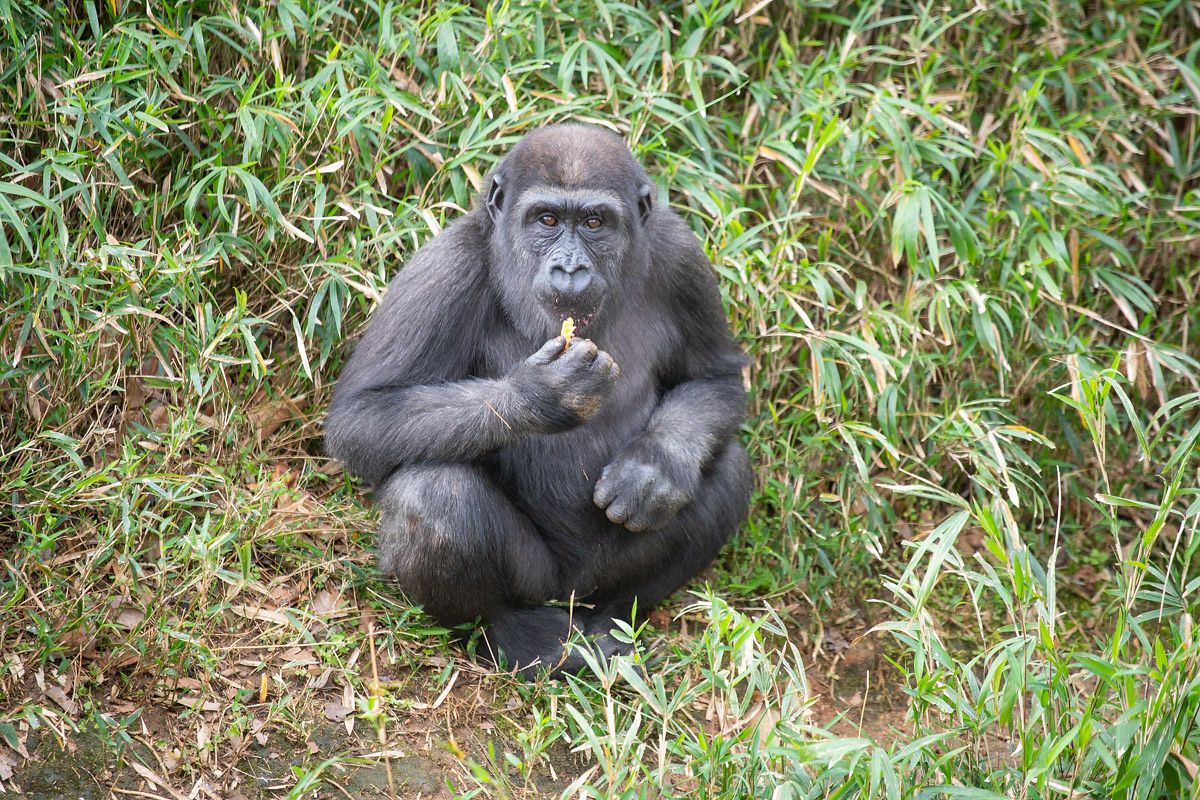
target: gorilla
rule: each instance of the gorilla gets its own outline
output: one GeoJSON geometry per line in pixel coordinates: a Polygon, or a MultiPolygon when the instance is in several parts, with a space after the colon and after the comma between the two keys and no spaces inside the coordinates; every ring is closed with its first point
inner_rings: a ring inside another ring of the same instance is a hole
{"type": "Polygon", "coordinates": [[[337,382],[326,422],[327,451],[374,488],[381,516],[378,546],[381,569],[396,578],[405,595],[446,626],[478,620],[487,625],[480,656],[530,677],[580,671],[585,665],[580,642],[604,659],[630,648],[612,636],[613,621],[640,616],[707,566],[747,515],[753,479],[747,454],[734,438],[746,411],[741,372],[746,361],[730,335],[713,268],[680,216],[655,203],[655,188],[619,136],[590,125],[566,124],[537,129],[519,141],[487,177],[475,207],[421,248],[395,278],[337,382]],[[568,343],[558,331],[569,317],[581,335],[568,343]]]}

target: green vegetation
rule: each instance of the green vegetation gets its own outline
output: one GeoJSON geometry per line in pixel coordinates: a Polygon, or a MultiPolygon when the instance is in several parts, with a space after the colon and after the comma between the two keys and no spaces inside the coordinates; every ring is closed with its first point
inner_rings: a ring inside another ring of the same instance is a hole
{"type": "Polygon", "coordinates": [[[924,2],[442,3],[281,0],[269,3],[0,0],[0,787],[38,788],[38,772],[76,728],[97,731],[115,774],[144,796],[429,796],[1198,798],[1200,751],[1200,444],[1200,13],[1188,2],[924,2]],[[533,687],[485,674],[372,572],[370,500],[322,456],[321,417],[339,367],[395,268],[466,207],[495,158],[531,127],[569,118],[616,127],[709,248],[736,331],[751,356],[752,414],[743,434],[760,475],[753,517],[695,595],[680,595],[641,637],[655,651],[648,676],[621,662],[582,679],[533,687]],[[370,788],[343,788],[360,757],[387,768],[370,788]]]}

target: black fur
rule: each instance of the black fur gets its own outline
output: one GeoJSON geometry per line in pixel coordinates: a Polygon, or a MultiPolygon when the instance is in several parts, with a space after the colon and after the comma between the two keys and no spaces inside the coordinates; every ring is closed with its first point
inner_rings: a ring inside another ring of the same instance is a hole
{"type": "Polygon", "coordinates": [[[328,451],[375,487],[382,515],[379,545],[382,570],[396,576],[407,594],[447,625],[480,618],[489,624],[488,647],[526,674],[580,670],[584,661],[563,643],[574,633],[592,637],[592,650],[605,657],[624,648],[608,634],[613,618],[629,620],[634,604],[642,614],[705,567],[745,517],[753,481],[748,460],[735,438],[745,401],[740,375],[745,360],[730,337],[712,266],[679,216],[653,204],[653,187],[620,138],[598,128],[565,124],[536,131],[519,142],[488,177],[478,206],[428,243],[394,279],[378,312],[339,379],[326,423],[328,451]],[[559,328],[567,315],[575,317],[580,335],[564,353],[559,328]]]}

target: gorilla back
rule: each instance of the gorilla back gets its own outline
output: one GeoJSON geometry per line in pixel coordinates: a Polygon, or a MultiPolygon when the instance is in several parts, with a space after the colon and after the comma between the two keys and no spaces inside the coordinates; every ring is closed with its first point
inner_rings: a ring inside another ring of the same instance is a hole
{"type": "Polygon", "coordinates": [[[585,663],[572,641],[583,640],[604,658],[624,648],[609,634],[615,620],[643,614],[705,567],[746,516],[752,485],[750,462],[735,438],[746,405],[740,374],[745,360],[730,336],[712,266],[680,217],[654,203],[654,188],[619,137],[595,127],[562,124],[538,130],[519,141],[488,176],[478,206],[426,244],[394,278],[378,311],[339,378],[326,422],[327,450],[373,486],[381,513],[380,562],[411,598],[446,625],[482,619],[491,659],[526,673],[578,671],[585,663]],[[557,331],[570,316],[579,334],[568,346],[557,331]]]}

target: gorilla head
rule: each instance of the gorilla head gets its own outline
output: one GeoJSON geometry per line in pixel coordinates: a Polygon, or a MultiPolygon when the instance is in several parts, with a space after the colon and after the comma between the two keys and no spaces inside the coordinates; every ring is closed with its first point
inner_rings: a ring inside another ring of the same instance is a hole
{"type": "Polygon", "coordinates": [[[491,263],[504,266],[491,276],[514,323],[531,326],[525,332],[532,336],[553,335],[565,318],[573,316],[583,335],[592,335],[603,323],[603,309],[616,293],[636,292],[645,275],[648,261],[643,239],[652,209],[653,186],[620,138],[602,129],[583,125],[560,125],[539,130],[519,142],[489,176],[485,188],[485,205],[493,226],[491,263]],[[536,296],[541,314],[530,314],[529,299],[536,296]]]}

